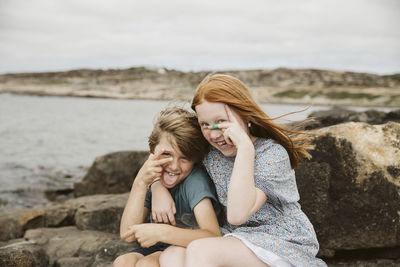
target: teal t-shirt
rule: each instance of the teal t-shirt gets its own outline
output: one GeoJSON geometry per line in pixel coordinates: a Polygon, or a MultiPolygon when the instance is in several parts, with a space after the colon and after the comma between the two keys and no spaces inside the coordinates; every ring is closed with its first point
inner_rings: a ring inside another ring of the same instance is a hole
{"type": "MultiPolygon", "coordinates": [[[[219,212],[219,204],[216,195],[215,187],[212,181],[206,173],[201,167],[194,165],[193,169],[186,179],[171,189],[168,189],[175,202],[176,211],[175,218],[177,226],[187,228],[197,228],[197,223],[193,211],[194,207],[204,198],[211,198],[217,216],[219,212]]],[[[147,190],[144,206],[151,210],[151,192],[147,190]]]]}

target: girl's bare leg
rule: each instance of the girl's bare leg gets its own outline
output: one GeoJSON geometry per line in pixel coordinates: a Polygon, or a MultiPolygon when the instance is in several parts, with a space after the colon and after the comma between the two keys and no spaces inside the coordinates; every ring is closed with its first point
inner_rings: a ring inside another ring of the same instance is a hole
{"type": "Polygon", "coordinates": [[[183,267],[185,262],[185,258],[186,248],[175,246],[170,246],[164,251],[162,253],[160,257],[160,266],[163,267],[183,267]]]}
{"type": "Polygon", "coordinates": [[[160,251],[156,251],[158,252],[155,252],[142,258],[137,262],[135,267],[159,267],[159,258],[162,252],[160,251]]]}
{"type": "Polygon", "coordinates": [[[141,255],[143,254],[133,252],[131,253],[129,253],[121,255],[115,259],[113,263],[113,267],[120,267],[131,266],[135,266],[138,261],[145,256],[141,255]]]}
{"type": "Polygon", "coordinates": [[[227,266],[236,267],[248,266],[261,267],[269,267],[266,263],[262,262],[247,246],[238,239],[234,237],[217,237],[215,238],[209,238],[199,239],[192,242],[187,246],[185,263],[187,267],[227,266]]]}

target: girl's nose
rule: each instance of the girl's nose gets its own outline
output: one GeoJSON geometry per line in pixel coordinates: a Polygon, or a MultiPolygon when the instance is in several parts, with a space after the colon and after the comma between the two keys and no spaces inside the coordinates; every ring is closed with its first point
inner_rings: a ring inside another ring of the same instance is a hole
{"type": "Polygon", "coordinates": [[[221,136],[222,132],[220,129],[215,129],[217,130],[210,130],[210,135],[211,139],[216,139],[221,136]]]}

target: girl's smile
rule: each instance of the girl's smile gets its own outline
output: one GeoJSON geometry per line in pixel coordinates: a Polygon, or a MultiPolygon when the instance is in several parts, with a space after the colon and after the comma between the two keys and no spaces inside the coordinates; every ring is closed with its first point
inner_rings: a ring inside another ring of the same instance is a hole
{"type": "MultiPolygon", "coordinates": [[[[227,113],[225,109],[225,103],[213,103],[203,100],[203,102],[195,107],[199,122],[203,135],[208,142],[214,147],[220,151],[226,156],[231,157],[235,156],[237,152],[237,148],[233,144],[229,144],[224,136],[224,131],[227,129],[220,128],[216,129],[215,125],[222,124],[230,121],[227,113]]],[[[249,135],[249,131],[246,124],[240,116],[233,110],[232,111],[233,114],[243,130],[249,135]]]]}

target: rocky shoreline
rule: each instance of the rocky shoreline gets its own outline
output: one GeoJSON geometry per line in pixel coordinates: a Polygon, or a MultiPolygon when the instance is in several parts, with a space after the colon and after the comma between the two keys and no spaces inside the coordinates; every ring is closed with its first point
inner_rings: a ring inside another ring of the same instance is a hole
{"type": "MultiPolygon", "coordinates": [[[[186,72],[162,68],[152,69],[141,67],[126,69],[96,70],[85,69],[62,72],[6,74],[0,75],[0,93],[60,96],[91,97],[129,99],[186,100],[190,100],[196,87],[203,78],[214,71],[186,72]]],[[[262,103],[301,104],[334,105],[400,107],[400,74],[386,75],[312,69],[291,69],[281,68],[272,70],[240,70],[232,71],[228,70],[219,72],[233,75],[239,78],[248,86],[257,100],[262,103]]]]}
{"type": "MultiPolygon", "coordinates": [[[[312,160],[302,162],[296,170],[297,182],[301,197],[302,208],[314,225],[320,244],[320,256],[331,266],[400,266],[400,109],[387,113],[370,111],[364,112],[356,112],[337,109],[313,114],[315,121],[303,126],[317,133],[313,140],[315,147],[312,160]]],[[[101,156],[96,159],[82,181],[75,184],[74,189],[75,198],[59,203],[52,203],[42,207],[18,209],[2,213],[0,219],[0,266],[109,266],[116,257],[133,249],[138,244],[128,244],[121,241],[118,234],[120,219],[132,181],[148,154],[144,151],[122,151],[101,156]]]]}

